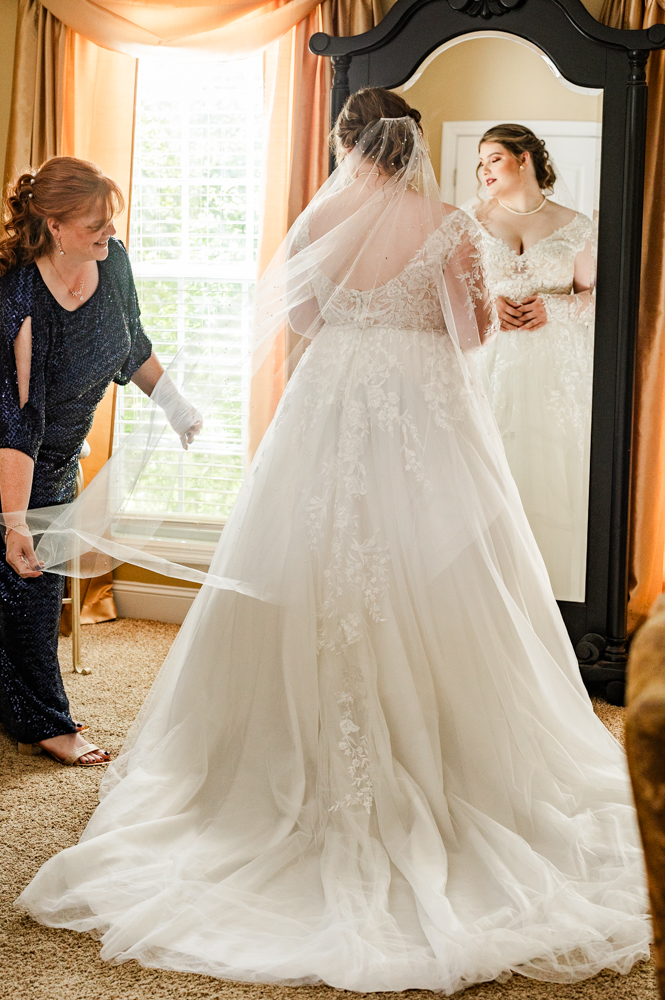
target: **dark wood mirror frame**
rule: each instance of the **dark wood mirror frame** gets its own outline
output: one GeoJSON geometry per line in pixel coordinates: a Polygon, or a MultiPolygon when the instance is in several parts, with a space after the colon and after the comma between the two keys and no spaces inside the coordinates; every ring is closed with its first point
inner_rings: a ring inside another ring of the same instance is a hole
{"type": "Polygon", "coordinates": [[[404,84],[428,55],[448,40],[473,32],[500,31],[529,40],[547,54],[565,78],[576,85],[604,90],[601,166],[597,286],[586,589],[585,602],[558,602],[577,654],[584,682],[616,705],[623,702],[627,645],[628,550],[634,357],[639,295],[647,102],[646,63],[651,50],[665,47],[665,25],[655,25],[647,30],[623,31],[600,25],[578,0],[399,0],[377,27],[362,35],[339,38],[316,32],[308,42],[312,53],[332,58],[331,123],[336,119],[348,95],[365,86],[393,88],[404,84]]]}

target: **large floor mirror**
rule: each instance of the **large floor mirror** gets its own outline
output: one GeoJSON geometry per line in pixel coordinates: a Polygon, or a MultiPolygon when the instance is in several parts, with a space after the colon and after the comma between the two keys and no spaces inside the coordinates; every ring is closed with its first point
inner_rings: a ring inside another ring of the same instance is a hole
{"type": "Polygon", "coordinates": [[[570,278],[589,289],[588,301],[580,302],[580,316],[551,322],[536,331],[503,330],[482,352],[488,391],[516,482],[558,600],[577,603],[585,600],[595,300],[594,296],[602,130],[602,90],[577,86],[564,78],[549,57],[528,40],[500,32],[471,32],[445,43],[432,52],[398,91],[422,113],[440,183],[442,200],[462,208],[478,220],[484,235],[488,274],[499,292],[514,302],[539,293],[552,294],[571,290],[570,278]],[[558,229],[546,224],[541,238],[525,247],[507,244],[483,208],[495,196],[492,163],[493,144],[486,143],[487,170],[479,161],[479,144],[485,133],[496,134],[505,123],[526,126],[544,143],[555,178],[549,199],[567,210],[558,229]]]}
{"type": "Polygon", "coordinates": [[[421,112],[443,199],[474,215],[481,228],[486,269],[493,294],[509,302],[539,295],[549,302],[545,324],[527,332],[505,327],[480,353],[479,361],[510,465],[588,685],[618,704],[623,698],[626,655],[627,567],[633,360],[639,285],[641,218],[647,94],[645,68],[649,50],[665,45],[665,26],[629,33],[606,28],[593,19],[578,0],[419,0],[399,0],[379,26],[364,35],[339,40],[319,33],[310,40],[311,51],[332,58],[334,70],[331,116],[334,120],[348,94],[366,85],[393,88],[421,112]],[[493,143],[506,125],[528,128],[544,144],[552,170],[548,199],[560,207],[559,224],[540,229],[537,215],[529,223],[530,237],[517,245],[510,231],[503,231],[490,210],[502,181],[493,143]]]}

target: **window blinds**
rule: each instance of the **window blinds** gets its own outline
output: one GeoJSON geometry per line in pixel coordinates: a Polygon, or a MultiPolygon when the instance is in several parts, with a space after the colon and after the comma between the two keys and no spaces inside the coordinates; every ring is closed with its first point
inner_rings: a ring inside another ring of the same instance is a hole
{"type": "MultiPolygon", "coordinates": [[[[249,383],[237,364],[247,342],[245,315],[254,289],[258,232],[258,202],[263,150],[263,83],[261,56],[234,62],[175,63],[166,57],[140,61],[129,248],[145,328],[165,366],[184,345],[224,357],[209,374],[224,389],[194,446],[184,453],[175,435],[166,435],[151,461],[141,492],[134,495],[128,514],[166,513],[178,519],[223,520],[230,510],[243,478],[249,383]]],[[[116,444],[130,431],[148,401],[133,384],[118,390],[116,444]]]]}

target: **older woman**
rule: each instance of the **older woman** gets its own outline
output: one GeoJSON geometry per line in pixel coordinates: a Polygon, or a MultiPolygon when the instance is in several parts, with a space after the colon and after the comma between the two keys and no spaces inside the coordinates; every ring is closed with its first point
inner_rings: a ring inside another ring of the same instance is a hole
{"type": "MultiPolygon", "coordinates": [[[[111,220],[124,205],[119,187],[93,164],[70,157],[54,157],[33,174],[22,174],[7,194],[0,247],[0,498],[6,519],[5,541],[0,540],[0,719],[23,753],[47,752],[63,764],[94,765],[106,763],[110,754],[85,741],[71,715],[57,659],[58,630],[64,578],[42,573],[25,520],[25,509],[63,504],[73,500],[79,454],[97,406],[111,381],[124,385],[132,380],[149,396],[164,373],[143,330],[129,259],[111,220]]],[[[179,407],[179,430],[185,447],[200,427],[200,415],[190,407],[186,427],[182,425],[183,405],[179,407]]],[[[170,396],[178,395],[171,382],[170,396]]]]}

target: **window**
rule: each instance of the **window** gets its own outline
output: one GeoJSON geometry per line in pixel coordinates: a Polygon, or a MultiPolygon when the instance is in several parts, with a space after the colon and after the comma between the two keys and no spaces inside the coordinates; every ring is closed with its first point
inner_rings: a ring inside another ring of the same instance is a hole
{"type": "MultiPolygon", "coordinates": [[[[233,62],[172,63],[166,59],[140,60],[129,248],[145,329],[165,367],[183,345],[227,358],[210,373],[222,390],[212,412],[206,412],[203,433],[186,453],[173,433],[165,434],[126,512],[134,514],[165,513],[175,520],[204,519],[214,522],[226,518],[242,482],[246,446],[245,433],[249,390],[248,375],[237,366],[248,335],[242,314],[253,294],[258,234],[258,207],[263,145],[263,87],[262,57],[233,62]]],[[[132,383],[118,392],[116,442],[129,432],[148,401],[132,383]]]]}

